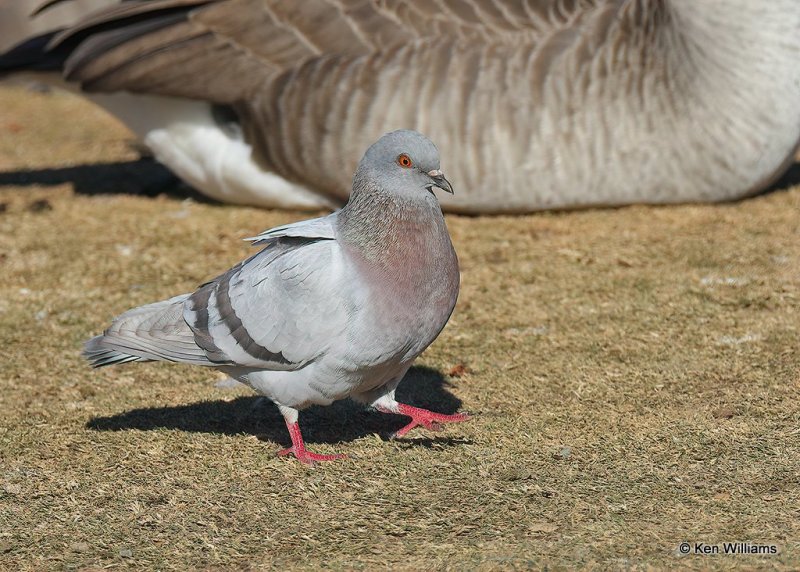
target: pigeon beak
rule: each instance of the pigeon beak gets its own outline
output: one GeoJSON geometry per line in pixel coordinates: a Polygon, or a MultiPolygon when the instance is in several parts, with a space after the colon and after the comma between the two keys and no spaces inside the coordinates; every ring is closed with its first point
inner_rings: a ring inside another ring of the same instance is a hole
{"type": "Polygon", "coordinates": [[[451,194],[455,193],[451,185],[442,172],[442,171],[436,169],[426,173],[433,179],[434,183],[427,188],[431,191],[431,187],[436,187],[442,190],[451,194]]]}

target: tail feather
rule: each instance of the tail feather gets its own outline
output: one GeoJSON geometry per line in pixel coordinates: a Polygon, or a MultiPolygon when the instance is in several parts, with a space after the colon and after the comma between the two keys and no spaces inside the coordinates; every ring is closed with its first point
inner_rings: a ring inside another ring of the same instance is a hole
{"type": "Polygon", "coordinates": [[[183,318],[183,303],[189,295],[183,295],[168,300],[132,309],[114,319],[111,326],[101,335],[92,338],[85,343],[83,355],[94,368],[138,361],[168,361],[186,363],[197,365],[218,365],[209,360],[206,354],[195,342],[193,333],[183,318]]]}
{"type": "Polygon", "coordinates": [[[65,63],[68,53],[63,50],[48,50],[48,44],[61,30],[55,30],[25,40],[0,55],[0,76],[13,72],[26,71],[47,72],[60,71],[65,63]]]}
{"type": "Polygon", "coordinates": [[[104,346],[103,344],[104,336],[100,335],[92,338],[85,343],[82,354],[90,363],[93,368],[97,368],[105,366],[121,364],[137,361],[152,361],[138,356],[126,354],[104,346]]]}

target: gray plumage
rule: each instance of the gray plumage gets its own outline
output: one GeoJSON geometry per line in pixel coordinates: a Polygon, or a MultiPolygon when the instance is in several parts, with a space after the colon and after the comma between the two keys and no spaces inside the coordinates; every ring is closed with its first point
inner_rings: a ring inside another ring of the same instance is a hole
{"type": "Polygon", "coordinates": [[[348,198],[350,177],[364,147],[382,132],[410,126],[433,137],[443,148],[449,171],[466,188],[442,206],[460,212],[514,212],[593,205],[729,200],[757,192],[788,167],[800,136],[800,0],[302,0],[132,0],[85,18],[52,40],[50,57],[61,58],[63,77],[125,121],[153,150],[157,158],[198,189],[222,201],[299,208],[340,205],[348,198]],[[227,107],[236,120],[215,121],[212,105],[227,107]]]}
{"type": "MultiPolygon", "coordinates": [[[[278,227],[250,239],[264,249],[193,292],[130,310],[117,318],[103,334],[88,341],[83,352],[95,367],[137,361],[161,360],[215,367],[277,402],[292,432],[298,409],[349,397],[385,411],[403,412],[393,398],[394,390],[416,357],[436,338],[454,309],[459,287],[458,264],[434,189],[452,190],[439,169],[439,153],[428,139],[412,130],[388,133],[368,149],[355,174],[351,199],[342,210],[325,217],[278,227]]],[[[294,453],[302,460],[316,460],[298,452],[296,441],[294,453]]]]}

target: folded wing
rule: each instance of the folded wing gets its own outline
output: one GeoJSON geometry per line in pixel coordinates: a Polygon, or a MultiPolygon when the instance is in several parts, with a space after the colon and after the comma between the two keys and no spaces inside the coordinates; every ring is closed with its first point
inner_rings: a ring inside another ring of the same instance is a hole
{"type": "Polygon", "coordinates": [[[346,298],[340,287],[342,271],[338,244],[333,239],[284,236],[270,239],[266,249],[205,285],[189,297],[185,303],[183,317],[193,332],[196,341],[211,361],[258,369],[293,370],[304,367],[321,356],[346,327],[348,311],[346,298]]]}
{"type": "Polygon", "coordinates": [[[49,47],[66,54],[65,75],[89,91],[126,91],[187,97],[229,104],[254,96],[263,83],[310,60],[326,56],[352,58],[414,42],[459,40],[510,45],[555,33],[586,12],[586,2],[556,0],[312,0],[291,2],[278,0],[131,0],[100,12],[56,36],[49,47]]]}
{"type": "Polygon", "coordinates": [[[257,243],[267,245],[263,250],[192,293],[133,309],[117,317],[105,333],[88,341],[83,352],[95,367],[135,361],[163,360],[210,366],[230,365],[269,370],[292,370],[304,367],[322,355],[347,325],[348,305],[342,284],[342,269],[338,244],[334,238],[331,216],[276,228],[255,237],[257,243]]]}

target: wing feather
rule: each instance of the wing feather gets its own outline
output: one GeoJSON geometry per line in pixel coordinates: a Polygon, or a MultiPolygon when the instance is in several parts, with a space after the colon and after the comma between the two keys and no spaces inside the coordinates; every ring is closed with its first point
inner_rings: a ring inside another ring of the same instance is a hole
{"type": "Polygon", "coordinates": [[[188,298],[184,305],[184,318],[194,332],[196,340],[210,358],[250,368],[276,370],[295,370],[304,367],[318,358],[345,329],[347,312],[341,286],[342,266],[338,243],[330,238],[323,218],[303,223],[281,227],[255,237],[256,242],[268,245],[262,251],[204,286],[188,298]],[[315,227],[322,232],[312,232],[315,227]]]}
{"type": "Polygon", "coordinates": [[[331,240],[335,239],[335,226],[338,212],[335,212],[330,215],[318,218],[306,220],[279,226],[265,231],[253,237],[243,239],[251,242],[255,245],[262,245],[281,237],[320,239],[331,240]]]}
{"type": "Polygon", "coordinates": [[[574,0],[350,0],[304,0],[298,3],[281,0],[131,0],[95,13],[77,25],[55,36],[49,45],[54,49],[72,49],[66,64],[68,79],[79,81],[86,89],[105,91],[123,90],[204,99],[228,104],[251,96],[264,81],[319,56],[359,57],[416,41],[435,42],[464,40],[512,46],[546,36],[567,25],[594,3],[574,0]],[[174,78],[177,69],[185,72],[174,78]]]}

